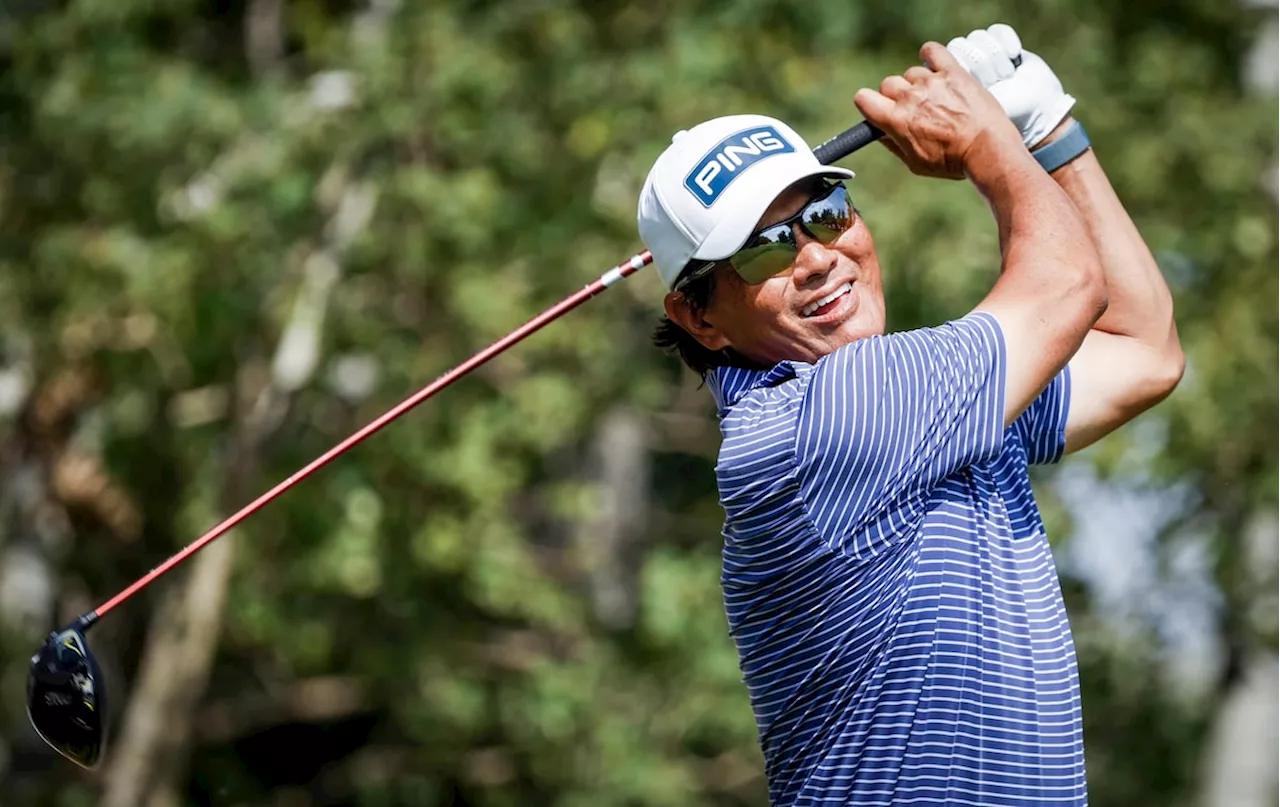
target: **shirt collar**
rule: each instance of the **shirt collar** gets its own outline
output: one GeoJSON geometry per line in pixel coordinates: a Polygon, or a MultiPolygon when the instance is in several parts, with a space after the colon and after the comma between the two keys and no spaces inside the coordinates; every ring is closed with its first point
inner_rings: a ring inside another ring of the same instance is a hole
{"type": "Polygon", "coordinates": [[[720,414],[724,414],[748,393],[754,389],[774,385],[798,375],[796,363],[791,361],[783,361],[766,370],[723,366],[712,368],[707,377],[707,382],[720,414]]]}

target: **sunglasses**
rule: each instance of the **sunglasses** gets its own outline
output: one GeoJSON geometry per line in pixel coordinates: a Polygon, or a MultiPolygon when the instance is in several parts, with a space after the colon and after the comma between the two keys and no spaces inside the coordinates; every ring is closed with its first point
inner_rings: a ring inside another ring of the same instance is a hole
{"type": "Polygon", "coordinates": [[[853,225],[856,215],[856,210],[843,183],[836,181],[828,184],[811,197],[802,209],[793,216],[757,231],[748,238],[742,248],[727,258],[692,265],[675,284],[674,290],[679,290],[691,282],[708,274],[721,264],[728,263],[748,285],[757,285],[788,269],[794,261],[799,251],[794,228],[798,227],[809,237],[823,244],[831,244],[853,225]]]}

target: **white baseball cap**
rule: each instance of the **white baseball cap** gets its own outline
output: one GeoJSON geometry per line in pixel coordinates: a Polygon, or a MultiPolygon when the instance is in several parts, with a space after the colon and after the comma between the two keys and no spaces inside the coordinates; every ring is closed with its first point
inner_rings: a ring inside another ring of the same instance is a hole
{"type": "Polygon", "coordinates": [[[750,113],[715,118],[676,133],[650,170],[640,194],[637,215],[639,232],[668,291],[690,260],[717,260],[727,258],[740,249],[774,199],[795,182],[812,177],[853,178],[854,172],[820,163],[809,146],[793,129],[775,118],[750,113]]]}

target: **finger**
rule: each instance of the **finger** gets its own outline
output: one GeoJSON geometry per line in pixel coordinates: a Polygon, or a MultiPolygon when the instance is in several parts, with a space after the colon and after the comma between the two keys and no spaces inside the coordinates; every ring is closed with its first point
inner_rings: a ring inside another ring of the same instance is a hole
{"type": "MultiPolygon", "coordinates": [[[[984,87],[988,87],[1000,80],[990,55],[973,42],[973,35],[966,37],[956,37],[947,44],[947,51],[955,57],[960,66],[973,75],[984,87]]],[[[1007,62],[1007,58],[1001,54],[1000,58],[1007,62]]]]}
{"type": "Polygon", "coordinates": [[[858,91],[854,99],[855,104],[866,119],[874,125],[883,130],[886,123],[892,116],[895,106],[893,100],[873,90],[864,88],[858,91]]]}
{"type": "Polygon", "coordinates": [[[983,53],[985,62],[994,73],[996,81],[1012,77],[1015,71],[1014,65],[1012,60],[1014,55],[1007,52],[999,40],[986,30],[974,30],[967,39],[976,48],[983,53]]]}
{"type": "Polygon", "coordinates": [[[938,72],[957,72],[964,69],[950,52],[942,45],[935,41],[929,41],[922,46],[919,52],[920,58],[925,67],[938,72]]]}
{"type": "Polygon", "coordinates": [[[932,76],[933,72],[922,66],[912,66],[905,71],[903,75],[904,79],[913,84],[922,82],[932,76]]]}
{"type": "Polygon", "coordinates": [[[999,43],[1010,59],[1016,59],[1022,52],[1022,44],[1018,35],[1012,27],[1003,23],[999,23],[989,26],[987,30],[999,43]]]}
{"type": "Polygon", "coordinates": [[[882,82],[879,90],[880,94],[888,98],[896,100],[911,89],[911,84],[905,77],[898,75],[892,75],[885,78],[882,82]]]}
{"type": "Polygon", "coordinates": [[[971,73],[974,67],[970,64],[969,59],[972,54],[966,45],[965,37],[955,37],[948,42],[946,47],[948,52],[954,57],[962,68],[971,73]]]}

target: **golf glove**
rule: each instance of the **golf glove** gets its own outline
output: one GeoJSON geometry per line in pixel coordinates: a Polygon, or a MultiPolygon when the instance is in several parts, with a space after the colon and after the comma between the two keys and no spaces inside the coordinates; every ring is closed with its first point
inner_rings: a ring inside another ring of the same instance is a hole
{"type": "Polygon", "coordinates": [[[1037,55],[1022,48],[1020,39],[1012,27],[1005,24],[996,24],[984,29],[973,30],[967,37],[955,37],[946,45],[949,51],[999,102],[1019,131],[1026,146],[1032,150],[1063,121],[1077,100],[1065,92],[1059,79],[1048,65],[1037,55]],[[1015,67],[1014,60],[1020,56],[1022,62],[1015,67]]]}

